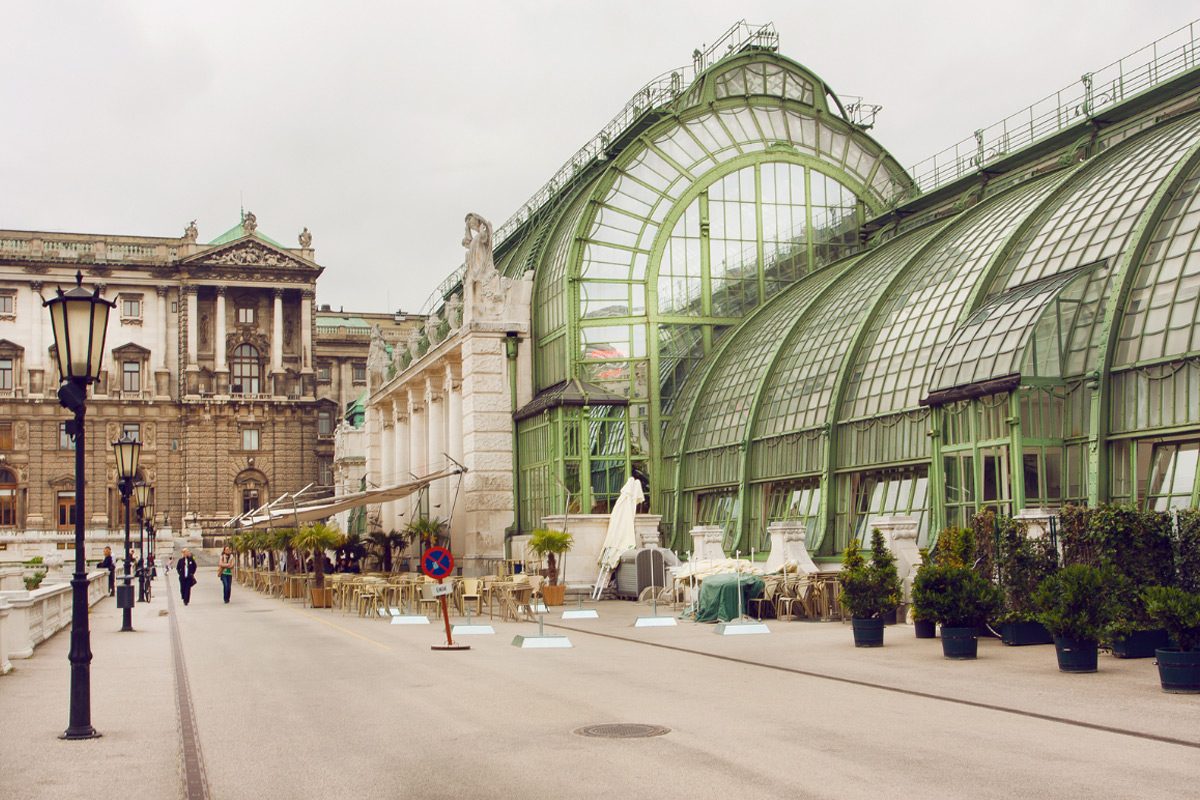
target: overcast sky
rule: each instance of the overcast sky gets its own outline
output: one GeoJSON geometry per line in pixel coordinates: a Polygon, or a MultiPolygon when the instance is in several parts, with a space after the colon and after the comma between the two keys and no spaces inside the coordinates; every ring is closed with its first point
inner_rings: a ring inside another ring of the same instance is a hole
{"type": "Polygon", "coordinates": [[[776,23],[782,52],[809,67],[841,95],[858,95],[883,107],[873,134],[906,167],[1191,21],[1200,11],[1194,2],[806,2],[619,1],[391,2],[8,2],[0,16],[0,228],[177,237],[194,218],[205,242],[237,223],[240,203],[257,215],[260,231],[291,247],[307,225],[325,272],[318,285],[318,302],[364,311],[417,310],[437,283],[462,261],[462,216],[474,210],[500,225],[648,81],[690,61],[693,49],[712,42],[737,19],[776,23]]]}

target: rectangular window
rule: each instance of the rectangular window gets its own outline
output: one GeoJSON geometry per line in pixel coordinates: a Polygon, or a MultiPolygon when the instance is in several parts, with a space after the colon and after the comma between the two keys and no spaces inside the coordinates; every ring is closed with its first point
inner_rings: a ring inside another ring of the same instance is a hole
{"type": "Polygon", "coordinates": [[[242,450],[255,451],[260,450],[260,431],[256,428],[244,428],[242,431],[242,450]]]}
{"type": "Polygon", "coordinates": [[[122,392],[140,392],[141,364],[137,361],[124,361],[122,364],[122,392]]]}
{"type": "Polygon", "coordinates": [[[243,490],[242,495],[243,507],[242,509],[243,513],[248,513],[253,511],[260,507],[259,498],[259,493],[257,488],[248,488],[243,490]]]}
{"type": "Polygon", "coordinates": [[[365,363],[354,363],[352,367],[353,371],[352,376],[353,383],[366,383],[366,367],[365,363]]]}
{"type": "Polygon", "coordinates": [[[0,450],[13,450],[13,422],[0,422],[0,450]]]}
{"type": "Polygon", "coordinates": [[[333,474],[332,461],[327,458],[322,458],[318,460],[318,485],[323,486],[332,486],[333,482],[333,474]]]}
{"type": "Polygon", "coordinates": [[[121,296],[121,317],[127,319],[140,319],[142,315],[142,302],[140,297],[136,296],[121,296]]]}
{"type": "Polygon", "coordinates": [[[15,315],[15,295],[11,293],[0,294],[0,314],[9,315],[15,315]]]}
{"type": "Polygon", "coordinates": [[[72,490],[67,492],[59,492],[57,495],[57,527],[61,530],[66,530],[73,529],[75,524],[75,494],[72,490]]]}
{"type": "Polygon", "coordinates": [[[1190,441],[1155,445],[1151,460],[1147,501],[1147,508],[1158,511],[1189,507],[1194,504],[1200,455],[1200,442],[1190,441]]]}
{"type": "Polygon", "coordinates": [[[59,442],[58,449],[63,450],[69,450],[73,451],[75,448],[75,443],[73,438],[66,431],[67,422],[59,422],[59,442]]]}
{"type": "Polygon", "coordinates": [[[12,488],[0,488],[0,527],[16,527],[16,490],[12,488]]]}
{"type": "Polygon", "coordinates": [[[122,433],[125,437],[136,439],[140,441],[140,423],[131,423],[127,422],[122,424],[122,433]]]}
{"type": "Polygon", "coordinates": [[[317,377],[319,382],[331,382],[331,367],[327,364],[317,365],[317,377]]]}
{"type": "Polygon", "coordinates": [[[255,309],[252,307],[239,307],[237,310],[237,322],[240,324],[249,325],[254,324],[255,318],[255,309]]]}
{"type": "Polygon", "coordinates": [[[333,435],[333,429],[332,412],[327,409],[323,409],[318,412],[318,435],[324,437],[333,435]]]}
{"type": "Polygon", "coordinates": [[[12,358],[0,358],[0,390],[12,390],[14,387],[14,363],[12,358]]]}

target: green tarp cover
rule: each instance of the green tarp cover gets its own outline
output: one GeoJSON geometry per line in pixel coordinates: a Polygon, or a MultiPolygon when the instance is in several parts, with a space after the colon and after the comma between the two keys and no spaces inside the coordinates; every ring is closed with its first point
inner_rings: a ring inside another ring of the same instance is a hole
{"type": "Polygon", "coordinates": [[[738,603],[737,594],[739,582],[742,594],[742,609],[744,614],[751,599],[761,597],[764,592],[764,581],[759,577],[742,574],[719,574],[706,578],[701,585],[697,622],[727,622],[738,618],[738,603]]]}

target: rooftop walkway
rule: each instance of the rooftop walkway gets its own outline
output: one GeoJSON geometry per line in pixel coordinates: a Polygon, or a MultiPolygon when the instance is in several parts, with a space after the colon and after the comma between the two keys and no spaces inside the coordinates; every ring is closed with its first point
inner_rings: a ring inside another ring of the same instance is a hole
{"type": "Polygon", "coordinates": [[[854,650],[847,624],[772,621],[770,636],[718,637],[709,625],[634,629],[633,619],[647,608],[616,601],[599,603],[601,619],[555,625],[575,643],[571,650],[524,650],[509,646],[514,633],[534,634],[537,625],[493,622],[497,635],[469,637],[470,652],[433,652],[441,626],[395,626],[262,596],[235,584],[232,603],[223,605],[215,569],[204,568],[189,607],[182,607],[172,579],[158,578],[155,602],[135,609],[135,633],[122,634],[113,600],[104,600],[92,613],[93,723],[104,737],[83,743],[57,740],[67,721],[68,636],[61,632],[0,680],[0,797],[10,800],[89,795],[149,798],[424,798],[669,797],[958,798],[1183,796],[1200,782],[1200,696],[1170,696],[1159,691],[1153,663],[1102,658],[1099,674],[1059,675],[1050,647],[1009,648],[984,640],[977,663],[944,661],[937,642],[915,640],[907,627],[890,628],[883,650],[854,650]],[[571,732],[597,723],[644,723],[669,727],[667,735],[627,740],[584,738],[571,732]],[[176,702],[191,710],[182,726],[176,702]]]}

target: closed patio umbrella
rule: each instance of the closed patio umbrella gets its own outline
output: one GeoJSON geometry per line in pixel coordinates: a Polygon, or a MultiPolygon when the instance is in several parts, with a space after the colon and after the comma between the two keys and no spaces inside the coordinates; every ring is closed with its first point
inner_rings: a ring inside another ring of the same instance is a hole
{"type": "Polygon", "coordinates": [[[635,527],[635,516],[638,505],[644,501],[644,495],[640,481],[634,477],[630,477],[623,487],[611,513],[605,540],[598,560],[599,570],[593,593],[593,600],[598,598],[607,582],[606,577],[619,563],[621,554],[636,546],[635,527]]]}

